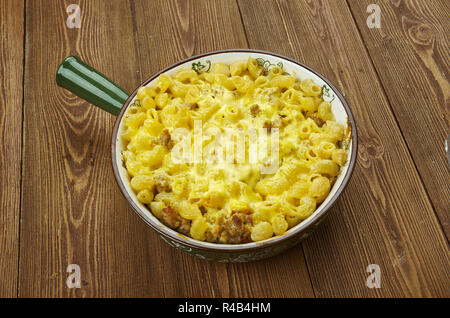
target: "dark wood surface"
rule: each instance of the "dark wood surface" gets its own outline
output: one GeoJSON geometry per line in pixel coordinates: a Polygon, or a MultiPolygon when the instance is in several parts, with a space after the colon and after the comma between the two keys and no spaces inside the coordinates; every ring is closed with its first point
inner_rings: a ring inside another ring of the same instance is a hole
{"type": "Polygon", "coordinates": [[[449,45],[450,23],[440,23],[447,20],[450,7],[450,1],[380,1],[380,7],[386,20],[380,32],[374,32],[366,27],[364,17],[356,13],[363,11],[372,0],[350,0],[349,4],[374,66],[388,100],[408,147],[410,153],[439,219],[448,238],[450,234],[450,221],[449,204],[450,200],[449,171],[445,158],[442,154],[450,123],[450,103],[449,64],[450,60],[449,45]]]}
{"type": "Polygon", "coordinates": [[[1,142],[0,151],[0,283],[0,296],[13,297],[17,295],[18,281],[18,275],[19,227],[21,191],[22,133],[23,93],[23,82],[24,28],[23,3],[10,1],[0,5],[0,75],[0,138],[1,142]]]}
{"type": "Polygon", "coordinates": [[[448,236],[449,226],[450,178],[443,144],[449,130],[448,35],[449,3],[444,0],[422,1],[343,0],[291,1],[262,0],[170,1],[28,1],[6,0],[1,3],[0,82],[0,136],[2,140],[0,174],[0,297],[272,297],[450,297],[448,236]],[[131,211],[116,185],[111,167],[110,143],[114,118],[55,85],[55,71],[61,60],[68,55],[77,55],[130,92],[154,72],[180,59],[211,50],[241,47],[270,50],[300,60],[326,76],[343,93],[356,118],[359,141],[358,162],[349,185],[327,219],[310,238],[278,257],[246,264],[226,264],[203,261],[169,247],[131,211]],[[380,29],[368,29],[366,6],[371,3],[380,4],[382,24],[380,29]],[[381,269],[381,289],[369,289],[366,285],[368,264],[378,264],[381,269]],[[67,289],[68,264],[78,264],[81,269],[82,288],[67,289]],[[80,4],[81,28],[68,29],[66,7],[72,3],[80,4]]]}

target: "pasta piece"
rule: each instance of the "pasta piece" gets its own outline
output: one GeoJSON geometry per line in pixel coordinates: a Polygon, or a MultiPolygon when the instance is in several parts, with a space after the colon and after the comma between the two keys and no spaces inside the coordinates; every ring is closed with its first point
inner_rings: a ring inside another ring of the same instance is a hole
{"type": "Polygon", "coordinates": [[[268,222],[260,222],[260,223],[254,226],[251,232],[251,237],[253,241],[261,241],[270,238],[273,234],[273,230],[272,225],[268,222]]]}
{"type": "Polygon", "coordinates": [[[166,106],[169,100],[168,94],[166,93],[160,93],[155,97],[155,101],[156,105],[160,108],[164,108],[164,106],[166,106]]]}
{"type": "Polygon", "coordinates": [[[332,160],[340,166],[344,166],[346,162],[347,158],[347,151],[343,149],[334,149],[331,156],[332,160]]]}
{"type": "Polygon", "coordinates": [[[306,79],[302,81],[301,82],[300,87],[306,96],[310,96],[314,97],[315,96],[319,96],[321,93],[321,87],[314,83],[315,82],[311,79],[306,79]]]}
{"type": "Polygon", "coordinates": [[[271,79],[276,76],[278,75],[282,75],[283,71],[279,66],[275,66],[271,68],[267,76],[270,80],[271,79]]]}
{"type": "Polygon", "coordinates": [[[265,76],[260,76],[255,79],[254,83],[256,87],[265,88],[263,87],[268,87],[269,83],[270,83],[269,79],[265,76]]]}
{"type": "Polygon", "coordinates": [[[158,202],[154,201],[150,203],[150,209],[153,214],[158,218],[161,219],[162,217],[162,209],[166,207],[164,203],[165,202],[158,202]]]}
{"type": "Polygon", "coordinates": [[[231,76],[235,76],[242,75],[240,74],[247,70],[247,62],[245,61],[239,61],[232,64],[231,63],[230,70],[231,76]]]}
{"type": "Polygon", "coordinates": [[[321,103],[320,103],[318,107],[318,117],[324,121],[332,121],[335,119],[331,109],[331,105],[329,102],[325,102],[325,101],[321,103]]]}
{"type": "Polygon", "coordinates": [[[329,179],[325,177],[318,177],[313,180],[311,185],[309,189],[309,196],[313,198],[317,203],[319,203],[323,202],[328,195],[330,191],[330,187],[331,187],[329,179]]]}
{"type": "Polygon", "coordinates": [[[326,141],[320,141],[314,148],[315,151],[321,158],[325,159],[329,159],[335,151],[336,150],[336,146],[334,143],[326,141]]]}
{"type": "Polygon", "coordinates": [[[157,145],[151,150],[147,151],[141,153],[136,156],[136,159],[142,164],[152,168],[153,169],[155,169],[161,166],[164,158],[167,152],[167,148],[165,146],[157,145]]]}
{"type": "Polygon", "coordinates": [[[339,172],[339,166],[334,162],[330,160],[326,159],[322,159],[312,164],[311,169],[312,172],[315,173],[326,175],[330,177],[335,177],[339,172]]]}
{"type": "Polygon", "coordinates": [[[156,93],[154,89],[150,87],[144,86],[145,87],[140,87],[137,92],[137,95],[138,99],[142,101],[145,97],[152,97],[152,98],[156,96],[156,93]]]}
{"type": "Polygon", "coordinates": [[[182,83],[191,83],[195,82],[198,78],[198,75],[194,70],[190,69],[181,69],[176,73],[175,78],[178,81],[182,83]]]}
{"type": "MultiPolygon", "coordinates": [[[[169,89],[170,89],[170,93],[175,97],[177,97],[181,98],[185,97],[189,89],[189,86],[177,81],[173,82],[172,83],[169,89]]],[[[163,101],[159,101],[160,103],[163,101]]]]}
{"type": "Polygon", "coordinates": [[[249,212],[250,210],[249,204],[247,202],[240,200],[232,200],[229,205],[231,211],[245,212],[249,212]]]}
{"type": "Polygon", "coordinates": [[[247,68],[249,72],[254,79],[258,78],[263,72],[262,68],[258,65],[257,61],[253,58],[249,57],[247,63],[247,68]]]}
{"type": "Polygon", "coordinates": [[[238,92],[243,93],[251,92],[251,91],[254,87],[254,86],[251,80],[243,78],[244,77],[233,76],[231,79],[231,80],[233,84],[236,88],[238,92]]]}
{"type": "Polygon", "coordinates": [[[277,75],[272,78],[271,77],[270,83],[272,87],[276,87],[288,89],[293,88],[295,82],[295,78],[293,76],[287,75],[277,75]]]}
{"type": "Polygon", "coordinates": [[[303,220],[307,218],[313,213],[316,208],[316,201],[312,198],[309,196],[306,196],[302,197],[300,206],[297,209],[297,213],[299,216],[301,220],[303,220]]]}
{"type": "Polygon", "coordinates": [[[165,74],[161,74],[159,77],[157,83],[156,81],[155,90],[158,95],[159,95],[163,93],[168,89],[172,82],[172,81],[171,77],[165,74]]]}
{"type": "Polygon", "coordinates": [[[133,190],[140,191],[146,189],[153,191],[153,190],[155,183],[153,177],[150,175],[139,175],[132,178],[130,183],[133,190]]]}
{"type": "Polygon", "coordinates": [[[274,216],[271,221],[273,229],[274,234],[277,235],[281,235],[285,233],[288,228],[288,224],[286,220],[285,221],[285,216],[281,214],[278,214],[274,216]]]}
{"type": "Polygon", "coordinates": [[[192,225],[190,229],[190,234],[194,239],[201,240],[205,240],[205,235],[207,228],[208,230],[208,225],[204,219],[203,217],[199,217],[192,222],[192,225]]]}
{"type": "Polygon", "coordinates": [[[231,73],[230,74],[230,70],[229,66],[221,62],[222,63],[215,63],[213,66],[212,72],[218,74],[222,74],[226,76],[227,77],[229,77],[231,73]]]}
{"type": "Polygon", "coordinates": [[[145,204],[149,204],[152,202],[154,195],[154,194],[147,189],[145,189],[138,192],[137,197],[138,201],[145,204]]]}
{"type": "Polygon", "coordinates": [[[145,132],[146,132],[153,136],[159,136],[162,132],[164,128],[164,126],[158,121],[152,118],[148,118],[144,121],[143,125],[145,132]]]}
{"type": "Polygon", "coordinates": [[[180,215],[184,218],[188,220],[194,220],[202,217],[201,212],[197,206],[193,204],[191,204],[186,201],[183,201],[179,202],[173,202],[173,203],[177,210],[180,215]]]}

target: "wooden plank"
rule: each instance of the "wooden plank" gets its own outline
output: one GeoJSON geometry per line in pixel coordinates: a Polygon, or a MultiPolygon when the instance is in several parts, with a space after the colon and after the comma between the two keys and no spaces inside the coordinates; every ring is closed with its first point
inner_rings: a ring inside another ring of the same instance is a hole
{"type": "Polygon", "coordinates": [[[330,79],[344,95],[354,114],[358,128],[359,146],[359,157],[352,179],[343,195],[331,212],[329,217],[313,236],[303,244],[316,297],[360,296],[364,297],[449,296],[449,269],[448,247],[444,234],[436,217],[390,107],[345,1],[255,1],[239,0],[245,29],[251,47],[275,51],[296,58],[317,70],[330,79]],[[379,264],[381,271],[381,289],[370,289],[366,287],[366,267],[370,264],[379,264]]]}
{"type": "Polygon", "coordinates": [[[0,138],[1,142],[0,159],[0,247],[1,254],[0,261],[0,297],[16,297],[17,293],[19,234],[20,199],[21,162],[22,152],[21,148],[22,140],[23,62],[24,12],[23,1],[7,0],[0,7],[0,129],[0,138]]]}
{"type": "Polygon", "coordinates": [[[62,59],[69,55],[77,55],[116,81],[129,92],[139,84],[136,77],[136,62],[131,11],[129,1],[60,1],[56,4],[48,1],[27,1],[26,18],[25,124],[21,246],[20,271],[20,297],[60,297],[101,296],[106,297],[163,296],[163,289],[157,244],[158,237],[131,211],[116,185],[111,166],[110,146],[114,117],[82,101],[74,95],[58,87],[55,82],[55,72],[62,59]],[[73,2],[79,4],[81,11],[81,28],[68,29],[66,25],[66,7],[73,2]],[[66,271],[68,264],[79,264],[81,271],[82,288],[69,289],[65,283],[69,275],[66,271]]]}
{"type": "Polygon", "coordinates": [[[415,0],[386,2],[378,1],[381,11],[381,29],[368,29],[366,22],[367,14],[363,14],[372,0],[358,1],[350,0],[349,4],[380,79],[385,89],[386,94],[406,141],[436,212],[448,238],[450,234],[450,216],[449,212],[450,192],[450,175],[444,147],[450,123],[449,43],[450,25],[446,22],[450,13],[450,1],[420,1],[415,0]]]}
{"type": "MultiPolygon", "coordinates": [[[[135,1],[133,9],[139,61],[140,79],[143,80],[156,71],[180,59],[208,51],[227,48],[248,47],[236,3],[232,1],[195,1],[135,1]]],[[[309,297],[314,296],[300,245],[278,258],[247,264],[223,264],[203,261],[175,250],[158,240],[158,250],[161,256],[160,265],[163,269],[164,295],[168,297],[309,297]]]]}

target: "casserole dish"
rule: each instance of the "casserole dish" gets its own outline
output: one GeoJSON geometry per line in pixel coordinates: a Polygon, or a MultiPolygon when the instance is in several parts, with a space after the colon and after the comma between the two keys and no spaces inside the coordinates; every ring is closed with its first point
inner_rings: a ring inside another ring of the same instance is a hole
{"type": "Polygon", "coordinates": [[[58,85],[69,90],[87,101],[117,116],[112,136],[112,166],[120,190],[133,209],[152,229],[156,231],[165,242],[174,247],[203,259],[227,262],[243,262],[257,260],[275,255],[293,246],[309,235],[324,218],[332,205],[342,193],[350,178],[355,164],[357,152],[357,139],[355,123],[351,112],[343,97],[327,79],[307,66],[290,58],[275,53],[246,49],[233,49],[210,52],[198,55],[173,64],[153,75],[145,81],[130,95],[104,76],[77,58],[72,56],[65,59],[58,68],[56,76],[56,81],[58,85]],[[256,59],[261,66],[268,70],[272,67],[277,65],[282,68],[285,72],[301,78],[310,78],[321,87],[323,99],[328,101],[331,105],[331,110],[337,122],[346,127],[348,158],[336,179],[327,197],[308,218],[286,231],[283,235],[275,236],[261,241],[238,244],[223,244],[200,241],[179,233],[169,227],[152,214],[150,210],[138,200],[130,184],[130,177],[127,170],[124,166],[122,153],[125,146],[121,136],[124,130],[124,116],[129,108],[135,103],[137,97],[138,89],[144,86],[152,87],[161,74],[172,75],[182,68],[191,68],[197,72],[207,72],[214,63],[219,63],[231,64],[238,61],[250,58],[256,59]]]}

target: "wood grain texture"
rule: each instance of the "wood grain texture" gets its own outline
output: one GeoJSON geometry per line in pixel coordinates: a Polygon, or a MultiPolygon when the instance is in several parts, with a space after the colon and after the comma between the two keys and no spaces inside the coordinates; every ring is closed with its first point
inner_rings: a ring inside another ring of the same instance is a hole
{"type": "Polygon", "coordinates": [[[258,1],[238,0],[250,47],[270,50],[294,57],[317,70],[331,80],[344,95],[354,114],[358,128],[359,146],[358,162],[351,181],[327,220],[303,245],[316,297],[357,296],[366,297],[449,296],[449,262],[448,245],[417,172],[407,147],[359,34],[345,1],[258,1]],[[381,269],[382,288],[378,289],[366,288],[366,266],[377,263],[381,269]]]}
{"type": "Polygon", "coordinates": [[[55,82],[55,72],[62,59],[69,55],[77,55],[119,83],[126,90],[131,91],[137,85],[132,16],[128,1],[79,1],[81,12],[81,28],[70,29],[66,27],[66,7],[75,1],[60,1],[56,4],[46,1],[28,1],[26,11],[26,29],[25,116],[25,133],[23,182],[22,220],[20,270],[20,297],[118,296],[127,297],[146,295],[151,296],[162,296],[161,268],[156,261],[160,256],[156,247],[157,236],[144,225],[129,208],[116,185],[112,171],[110,146],[114,117],[96,108],[57,86],[55,82]],[[69,289],[66,285],[68,264],[78,264],[81,269],[82,289],[69,289]]]}
{"type": "Polygon", "coordinates": [[[450,65],[449,44],[450,24],[446,23],[450,13],[450,1],[441,0],[423,1],[419,0],[397,1],[358,1],[350,0],[349,4],[377,72],[382,82],[386,94],[406,141],[418,170],[442,225],[448,238],[450,234],[450,216],[449,212],[450,192],[450,175],[444,146],[450,126],[450,96],[449,69],[450,65]],[[381,10],[381,29],[369,29],[366,24],[367,14],[363,14],[370,3],[378,3],[381,10]]]}
{"type": "MultiPolygon", "coordinates": [[[[247,47],[246,40],[236,1],[199,1],[168,1],[160,2],[132,1],[132,11],[135,17],[138,62],[141,72],[139,80],[142,81],[155,72],[176,61],[197,54],[213,50],[240,47],[247,47]]],[[[247,264],[225,264],[206,262],[177,251],[158,240],[161,257],[158,262],[167,271],[162,272],[166,297],[314,297],[302,250],[300,245],[278,258],[247,264]]]]}
{"type": "Polygon", "coordinates": [[[23,60],[24,12],[23,1],[2,1],[0,8],[0,130],[0,212],[0,297],[17,297],[17,290],[19,237],[20,193],[22,142],[23,60]]]}

